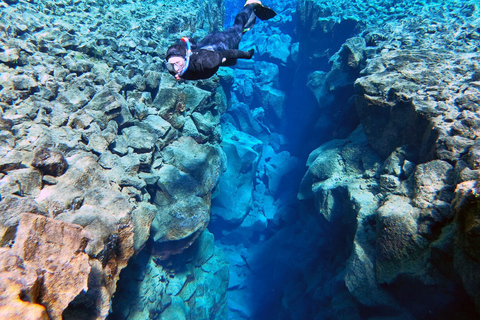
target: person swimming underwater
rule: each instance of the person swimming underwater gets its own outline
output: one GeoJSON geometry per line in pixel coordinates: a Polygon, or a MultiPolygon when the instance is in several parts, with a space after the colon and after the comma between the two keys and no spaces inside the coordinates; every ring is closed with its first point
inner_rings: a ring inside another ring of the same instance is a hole
{"type": "Polygon", "coordinates": [[[256,21],[256,16],[265,21],[272,18],[277,14],[273,10],[261,4],[260,0],[247,0],[243,9],[235,18],[234,25],[222,32],[218,32],[208,35],[194,46],[188,38],[184,37],[176,44],[169,47],[165,58],[167,70],[178,80],[196,80],[209,78],[217,72],[220,66],[231,66],[235,65],[238,59],[251,59],[254,53],[253,49],[246,51],[238,50],[239,44],[242,38],[243,34],[252,28],[256,21]]]}

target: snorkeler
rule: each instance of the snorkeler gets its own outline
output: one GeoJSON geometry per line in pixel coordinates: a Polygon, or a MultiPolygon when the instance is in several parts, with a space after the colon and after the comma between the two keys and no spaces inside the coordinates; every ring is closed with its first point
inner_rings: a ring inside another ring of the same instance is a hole
{"type": "Polygon", "coordinates": [[[178,80],[182,79],[187,80],[196,80],[209,78],[217,72],[220,66],[232,66],[236,64],[237,59],[251,59],[255,50],[244,51],[238,50],[239,44],[242,38],[243,34],[252,28],[256,21],[256,16],[265,21],[272,18],[277,14],[273,10],[261,4],[260,0],[247,0],[243,9],[235,18],[234,25],[222,32],[218,32],[208,35],[195,46],[191,43],[189,39],[184,37],[182,41],[168,48],[166,56],[166,65],[169,72],[178,80]]]}

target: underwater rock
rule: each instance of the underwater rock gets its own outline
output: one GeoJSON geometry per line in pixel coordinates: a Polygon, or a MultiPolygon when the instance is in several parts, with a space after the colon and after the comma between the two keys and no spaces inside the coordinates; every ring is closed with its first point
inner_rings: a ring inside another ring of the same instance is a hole
{"type": "Polygon", "coordinates": [[[161,314],[163,319],[173,320],[194,317],[201,319],[209,319],[222,320],[228,318],[226,304],[228,280],[228,262],[223,253],[215,247],[213,235],[206,230],[190,248],[186,249],[182,255],[176,256],[166,261],[160,261],[154,256],[149,256],[145,251],[139,252],[139,257],[129,266],[117,293],[117,299],[114,306],[114,316],[125,317],[127,314],[129,319],[144,319],[153,314],[161,314]]]}
{"type": "Polygon", "coordinates": [[[480,299],[478,293],[480,286],[480,281],[477,271],[480,264],[476,258],[480,250],[479,241],[480,236],[478,219],[480,214],[478,196],[478,181],[466,181],[458,185],[455,191],[455,197],[454,206],[456,227],[455,238],[454,265],[456,270],[461,278],[466,291],[474,301],[477,308],[480,304],[480,299]]]}
{"type": "MultiPolygon", "coordinates": [[[[10,246],[21,212],[30,212],[52,217],[59,223],[69,222],[80,225],[90,233],[90,240],[85,248],[91,267],[88,287],[75,297],[61,315],[65,319],[105,319],[110,312],[110,304],[120,273],[134,253],[141,251],[150,236],[151,223],[160,210],[153,202],[157,192],[158,172],[163,166],[180,166],[180,162],[164,164],[161,150],[184,134],[182,124],[195,113],[193,127],[199,127],[199,142],[215,144],[220,138],[218,126],[219,116],[216,106],[224,97],[217,94],[218,79],[176,90],[175,114],[159,114],[151,97],[159,97],[168,83],[177,85],[175,80],[164,70],[162,58],[169,43],[181,36],[172,29],[195,30],[195,36],[206,35],[207,30],[213,31],[223,24],[223,0],[199,4],[189,0],[181,4],[187,9],[178,11],[178,4],[159,5],[155,3],[110,3],[107,12],[97,3],[88,0],[75,5],[47,3],[41,5],[24,2],[2,8],[2,25],[9,26],[2,34],[0,94],[0,164],[1,216],[0,237],[2,246],[10,246]],[[167,120],[178,126],[174,128],[167,120]]],[[[209,217],[210,195],[223,168],[217,145],[206,145],[192,151],[202,154],[203,165],[186,169],[192,162],[183,157],[182,168],[198,185],[188,196],[197,200],[169,204],[174,208],[198,213],[201,221],[184,229],[197,229],[182,250],[193,242],[205,228],[209,217]]],[[[201,296],[197,301],[205,301],[202,312],[209,315],[212,305],[219,311],[219,319],[225,319],[226,305],[226,284],[222,298],[208,291],[213,298],[201,296]]],[[[219,258],[214,260],[210,256],[201,261],[207,271],[199,268],[195,277],[200,279],[213,270],[219,258]]],[[[191,288],[183,293],[182,309],[191,308],[191,288]]],[[[40,306],[38,318],[47,316],[40,306]]],[[[180,223],[178,234],[185,234],[180,223]]],[[[50,287],[45,294],[56,293],[50,287]]],[[[165,307],[173,302],[165,298],[165,307]]],[[[224,282],[226,266],[222,266],[224,282]]],[[[18,307],[29,303],[19,301],[18,307]]],[[[58,277],[63,272],[57,267],[58,277]]]]}
{"type": "Polygon", "coordinates": [[[38,85],[36,81],[32,78],[26,75],[20,75],[12,77],[13,88],[16,90],[25,90],[29,91],[34,89],[38,87],[38,85]]]}
{"type": "Polygon", "coordinates": [[[92,258],[90,262],[92,267],[98,275],[97,280],[89,284],[89,290],[78,298],[77,304],[98,302],[98,316],[106,315],[108,312],[111,294],[115,291],[115,287],[120,271],[127,265],[128,259],[134,254],[133,241],[133,229],[131,218],[132,206],[124,195],[114,188],[112,188],[112,184],[91,154],[87,153],[80,153],[68,158],[69,168],[66,173],[57,178],[57,184],[45,186],[36,199],[37,202],[44,205],[52,216],[59,220],[79,225],[89,232],[91,240],[86,247],[85,252],[92,258]]]}
{"type": "Polygon", "coordinates": [[[6,173],[7,172],[11,170],[19,169],[22,163],[23,159],[23,155],[19,152],[15,150],[13,150],[8,152],[0,158],[0,172],[6,173]]]}
{"type": "MultiPolygon", "coordinates": [[[[315,60],[310,63],[317,71],[309,75],[309,85],[321,107],[336,112],[343,106],[349,105],[346,113],[340,112],[334,117],[337,124],[354,123],[347,118],[353,113],[357,116],[372,149],[361,155],[375,151],[379,156],[374,167],[353,169],[353,161],[334,149],[346,148],[350,143],[329,142],[312,153],[308,161],[309,169],[302,182],[298,198],[315,200],[316,210],[329,222],[322,222],[330,228],[338,228],[350,238],[345,269],[333,274],[344,275],[344,283],[361,310],[386,307],[387,313],[405,318],[420,318],[438,316],[468,319],[478,316],[465,290],[478,306],[478,281],[473,274],[478,264],[466,252],[464,229],[456,227],[459,220],[464,225],[473,218],[452,220],[475,211],[474,198],[476,187],[467,180],[476,179],[475,131],[478,126],[477,102],[478,85],[470,85],[478,63],[478,55],[471,41],[459,38],[448,40],[452,24],[473,31],[468,23],[452,18],[430,20],[429,16],[419,13],[426,20],[421,24],[403,19],[406,2],[396,2],[383,19],[383,27],[369,17],[360,18],[366,11],[353,14],[351,9],[363,4],[359,2],[352,3],[346,10],[333,3],[329,6],[311,1],[300,1],[298,7],[301,36],[298,56],[315,60]],[[349,39],[329,61],[334,64],[329,72],[321,71],[325,57],[317,51],[315,41],[324,40],[319,34],[335,30],[335,36],[353,31],[356,24],[349,21],[364,21],[368,29],[362,36],[349,39]],[[354,214],[357,226],[349,228],[339,221],[352,219],[354,214]],[[453,200],[455,185],[463,181],[464,185],[458,187],[457,200],[453,200]],[[419,297],[429,296],[430,305],[419,297]],[[433,301],[442,301],[443,307],[434,305],[433,301]],[[350,102],[344,103],[341,95],[346,95],[350,102]],[[313,42],[308,32],[316,32],[313,42]],[[426,315],[425,308],[430,308],[432,314],[426,315]],[[349,88],[355,81],[355,93],[349,88]],[[415,304],[413,297],[423,301],[415,304]]],[[[460,7],[453,2],[444,4],[459,15],[460,7]]],[[[329,121],[322,118],[318,125],[327,127],[329,121]]],[[[381,11],[387,9],[379,4],[375,10],[381,11]]],[[[473,236],[469,245],[475,246],[473,236]]]]}
{"type": "Polygon", "coordinates": [[[162,152],[164,164],[158,172],[159,178],[157,182],[158,190],[155,195],[154,202],[158,208],[157,214],[152,224],[152,237],[159,247],[156,254],[164,259],[168,258],[172,254],[178,254],[191,245],[206,227],[210,219],[209,213],[211,193],[218,181],[220,174],[223,170],[222,160],[219,149],[213,146],[197,144],[192,137],[182,137],[165,148],[162,152]]]}
{"type": "Polygon", "coordinates": [[[251,37],[251,40],[257,48],[260,55],[264,56],[268,59],[273,61],[278,60],[284,64],[286,64],[290,55],[290,46],[292,41],[291,37],[287,34],[281,34],[265,35],[258,33],[251,37]]]}
{"type": "Polygon", "coordinates": [[[146,130],[140,128],[136,126],[131,127],[123,128],[122,133],[127,143],[127,146],[133,148],[135,152],[140,153],[151,152],[153,149],[155,140],[153,136],[146,130]]]}
{"type": "Polygon", "coordinates": [[[2,252],[1,261],[2,287],[13,286],[2,294],[0,305],[0,314],[6,315],[14,304],[25,310],[28,314],[39,319],[47,319],[47,315],[42,315],[40,305],[44,306],[50,319],[62,319],[62,313],[73,299],[81,292],[89,289],[87,284],[90,271],[89,258],[84,251],[90,237],[79,226],[32,214],[23,214],[15,234],[14,242],[10,249],[2,252]],[[14,289],[21,290],[24,302],[15,301],[18,294],[14,289]],[[5,293],[10,292],[10,297],[5,293]]]}
{"type": "Polygon", "coordinates": [[[377,228],[378,232],[377,239],[375,267],[376,273],[376,278],[379,283],[391,283],[400,273],[412,273],[422,268],[425,258],[420,255],[425,252],[427,241],[421,237],[416,237],[418,228],[417,221],[420,215],[419,209],[411,206],[408,198],[396,196],[390,196],[378,210],[377,223],[377,228]]]}
{"type": "Polygon", "coordinates": [[[235,225],[241,224],[250,210],[253,202],[253,195],[255,176],[262,151],[262,142],[254,137],[235,129],[232,125],[226,124],[223,129],[223,135],[222,148],[226,156],[226,160],[228,164],[227,169],[219,181],[219,184],[214,194],[212,204],[212,214],[215,219],[221,219],[227,223],[235,225]]]}
{"type": "Polygon", "coordinates": [[[23,196],[29,195],[35,197],[40,193],[42,186],[42,175],[38,170],[29,168],[22,169],[12,170],[8,172],[8,176],[19,185],[19,194],[23,196]]]}
{"type": "Polygon", "coordinates": [[[139,127],[144,128],[157,136],[157,139],[163,139],[171,129],[172,127],[169,123],[162,118],[162,117],[154,115],[149,115],[142,121],[138,124],[139,127]]]}
{"type": "Polygon", "coordinates": [[[157,208],[155,206],[148,203],[141,202],[132,212],[132,217],[134,228],[134,246],[135,252],[139,252],[144,246],[146,242],[150,236],[150,228],[153,220],[157,212],[157,208]]]}
{"type": "Polygon", "coordinates": [[[102,112],[103,116],[107,122],[113,119],[120,114],[123,108],[126,108],[126,102],[124,98],[113,88],[108,88],[108,87],[96,93],[87,105],[86,105],[84,110],[88,113],[94,111],[90,114],[95,118],[99,118],[95,112],[102,112]]]}
{"type": "Polygon", "coordinates": [[[35,152],[33,160],[31,165],[41,171],[45,175],[51,175],[57,177],[63,174],[67,170],[68,164],[65,158],[62,153],[57,151],[46,149],[40,149],[35,152]]]}

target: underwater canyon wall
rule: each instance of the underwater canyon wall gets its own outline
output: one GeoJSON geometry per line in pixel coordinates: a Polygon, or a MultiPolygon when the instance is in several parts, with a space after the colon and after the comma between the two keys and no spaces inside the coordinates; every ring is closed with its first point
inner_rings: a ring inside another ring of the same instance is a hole
{"type": "MultiPolygon", "coordinates": [[[[241,63],[235,67],[230,107],[223,119],[225,129],[223,145],[229,163],[213,200],[211,228],[230,261],[229,307],[233,319],[366,319],[372,317],[397,317],[403,319],[469,319],[477,317],[476,228],[476,141],[478,129],[478,5],[473,2],[443,1],[386,1],[373,3],[305,0],[294,5],[280,2],[279,16],[245,35],[245,48],[256,47],[255,63],[241,63]],[[306,161],[308,169],[298,187],[296,177],[301,161],[306,161]],[[290,193],[298,191],[299,205],[290,193]],[[267,94],[274,107],[263,100],[267,94]]],[[[264,2],[274,8],[278,3],[264,2]]]]}
{"type": "MultiPolygon", "coordinates": [[[[305,12],[305,21],[320,16],[317,28],[329,28],[328,22],[338,17],[332,24],[339,28],[343,19],[357,21],[365,30],[346,41],[330,60],[332,66],[330,71],[320,70],[310,74],[308,84],[321,107],[327,107],[336,119],[334,126],[340,124],[360,125],[350,134],[324,144],[310,154],[307,162],[308,170],[302,182],[298,198],[313,201],[317,212],[331,228],[345,234],[350,239],[346,260],[337,263],[338,270],[331,276],[337,278],[338,285],[347,287],[352,303],[343,302],[335,318],[362,319],[374,316],[395,316],[404,319],[469,319],[478,317],[478,291],[476,250],[476,201],[478,174],[476,155],[479,121],[478,48],[480,12],[477,4],[453,1],[384,3],[362,9],[359,2],[349,5],[354,15],[344,14],[345,5],[337,1],[326,8],[311,1],[300,1],[300,13],[305,12]],[[345,93],[345,87],[352,91],[350,96],[340,100],[334,97],[345,93]],[[356,119],[341,113],[344,109],[355,113],[356,119]]],[[[314,54],[308,43],[304,51],[314,54]]]]}
{"type": "Polygon", "coordinates": [[[163,319],[177,319],[195,314],[200,318],[213,317],[225,319],[226,284],[228,280],[227,263],[222,254],[214,249],[212,235],[204,231],[208,224],[211,193],[224,167],[223,154],[218,144],[220,140],[219,115],[225,111],[224,95],[216,80],[178,85],[162,65],[167,46],[184,35],[200,37],[223,26],[224,2],[219,0],[206,3],[187,1],[179,3],[117,1],[43,1],[37,2],[1,1],[0,100],[0,245],[0,318],[8,319],[105,319],[112,310],[112,295],[123,296],[117,284],[121,272],[132,261],[143,263],[141,252],[154,267],[136,275],[127,290],[147,291],[135,305],[125,304],[111,316],[145,319],[163,312],[163,319]],[[182,269],[166,263],[171,255],[187,250],[195,257],[193,264],[182,263],[182,269]],[[151,279],[151,287],[138,288],[144,278],[151,279]]]}

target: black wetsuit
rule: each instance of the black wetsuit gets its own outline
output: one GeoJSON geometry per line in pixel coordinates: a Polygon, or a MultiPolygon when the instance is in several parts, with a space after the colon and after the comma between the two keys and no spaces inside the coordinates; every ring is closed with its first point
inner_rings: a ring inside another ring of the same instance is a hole
{"type": "Polygon", "coordinates": [[[207,36],[199,42],[192,51],[188,68],[180,78],[190,80],[207,79],[214,75],[218,70],[220,66],[230,66],[235,65],[237,59],[250,59],[253,54],[253,50],[247,51],[238,50],[239,44],[244,33],[248,30],[255,24],[256,18],[253,8],[254,4],[248,4],[236,17],[233,26],[222,32],[217,32],[207,36]]]}

